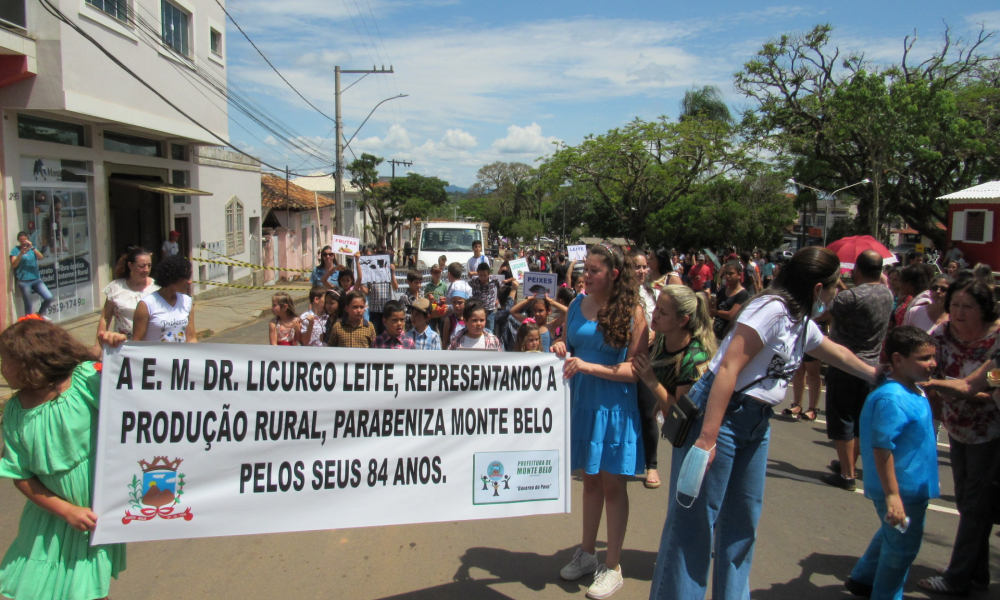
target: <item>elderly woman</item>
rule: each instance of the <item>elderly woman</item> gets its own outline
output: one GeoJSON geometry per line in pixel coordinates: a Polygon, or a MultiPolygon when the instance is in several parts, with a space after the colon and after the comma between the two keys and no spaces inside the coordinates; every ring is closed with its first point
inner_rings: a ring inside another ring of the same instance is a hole
{"type": "MultiPolygon", "coordinates": [[[[956,502],[960,517],[950,563],[942,575],[919,580],[918,585],[932,592],[962,595],[976,589],[987,589],[990,581],[989,564],[989,539],[992,528],[990,505],[989,480],[996,457],[1000,454],[1000,408],[989,394],[982,392],[943,397],[942,421],[949,435],[956,502]]],[[[989,288],[973,278],[963,278],[949,287],[945,300],[945,308],[949,315],[949,321],[936,326],[931,335],[937,344],[937,364],[940,378],[964,378],[972,374],[1000,350],[1000,312],[989,288]]]]}
{"type": "Polygon", "coordinates": [[[151,268],[151,253],[143,247],[131,245],[119,259],[114,270],[115,279],[108,284],[103,291],[106,298],[98,325],[97,334],[99,338],[103,332],[110,330],[112,318],[114,319],[114,331],[125,335],[128,340],[132,340],[134,315],[139,302],[145,297],[159,289],[150,276],[151,268]]]}

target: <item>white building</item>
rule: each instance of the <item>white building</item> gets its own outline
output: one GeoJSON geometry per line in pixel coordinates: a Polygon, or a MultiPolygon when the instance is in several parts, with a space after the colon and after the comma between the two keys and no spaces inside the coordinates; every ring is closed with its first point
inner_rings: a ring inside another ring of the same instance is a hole
{"type": "MultiPolygon", "coordinates": [[[[214,0],[44,0],[204,128],[192,122],[115,63],[81,33],[48,12],[40,0],[2,0],[0,11],[0,101],[3,117],[0,129],[0,170],[3,192],[3,231],[7,250],[15,246],[17,231],[28,231],[46,256],[40,263],[43,279],[57,298],[47,315],[58,322],[99,310],[115,261],[128,245],[140,244],[158,255],[170,229],[181,232],[181,253],[190,257],[222,255],[260,265],[260,171],[257,160],[219,147],[228,137],[227,103],[220,96],[226,85],[225,13],[214,0]]],[[[251,280],[251,270],[195,262],[195,279],[237,282],[251,280]]],[[[0,326],[24,313],[7,261],[2,263],[8,291],[0,302],[0,326]]],[[[199,283],[196,294],[210,288],[199,283]]]]}
{"type": "MultiPolygon", "coordinates": [[[[340,235],[362,239],[363,244],[366,240],[366,236],[364,232],[364,219],[363,212],[358,203],[360,192],[351,182],[345,179],[343,183],[344,187],[344,212],[345,228],[334,226],[333,230],[340,235]]],[[[321,173],[316,173],[315,176],[294,178],[289,180],[300,187],[335,201],[336,181],[331,173],[320,177],[321,173]]]]}

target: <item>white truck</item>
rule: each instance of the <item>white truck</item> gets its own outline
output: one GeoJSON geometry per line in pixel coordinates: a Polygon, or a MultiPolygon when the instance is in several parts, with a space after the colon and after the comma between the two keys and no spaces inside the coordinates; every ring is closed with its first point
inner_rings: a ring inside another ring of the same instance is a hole
{"type": "Polygon", "coordinates": [[[426,270],[438,262],[438,258],[443,254],[446,258],[446,264],[457,262],[465,266],[472,255],[472,243],[477,240],[483,243],[485,250],[489,227],[487,223],[426,221],[418,224],[413,236],[418,270],[426,270]]]}

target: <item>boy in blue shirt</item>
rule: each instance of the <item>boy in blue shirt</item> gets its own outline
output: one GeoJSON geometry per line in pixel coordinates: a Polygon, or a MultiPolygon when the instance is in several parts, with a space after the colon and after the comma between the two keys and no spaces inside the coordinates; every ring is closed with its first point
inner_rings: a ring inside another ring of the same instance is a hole
{"type": "Polygon", "coordinates": [[[940,497],[936,443],[930,406],[919,384],[930,380],[936,367],[934,341],[925,331],[911,326],[893,328],[886,340],[886,353],[892,364],[891,375],[868,396],[860,417],[861,457],[866,466],[864,484],[865,496],[873,501],[881,523],[867,550],[857,563],[845,585],[852,594],[879,600],[902,600],[903,588],[909,567],[918,554],[922,539],[925,514],[929,499],[940,497]]]}

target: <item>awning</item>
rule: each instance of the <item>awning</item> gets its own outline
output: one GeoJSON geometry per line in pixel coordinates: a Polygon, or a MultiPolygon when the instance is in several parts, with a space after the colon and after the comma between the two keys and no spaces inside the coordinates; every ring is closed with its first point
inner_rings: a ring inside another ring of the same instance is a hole
{"type": "Polygon", "coordinates": [[[90,177],[94,176],[94,173],[85,169],[74,167],[66,166],[62,166],[61,169],[70,173],[74,175],[81,176],[86,176],[90,177]]]}
{"type": "Polygon", "coordinates": [[[130,180],[115,178],[110,178],[111,182],[152,192],[173,195],[198,196],[212,196],[213,193],[205,191],[168,184],[164,183],[138,180],[130,180]]]}

